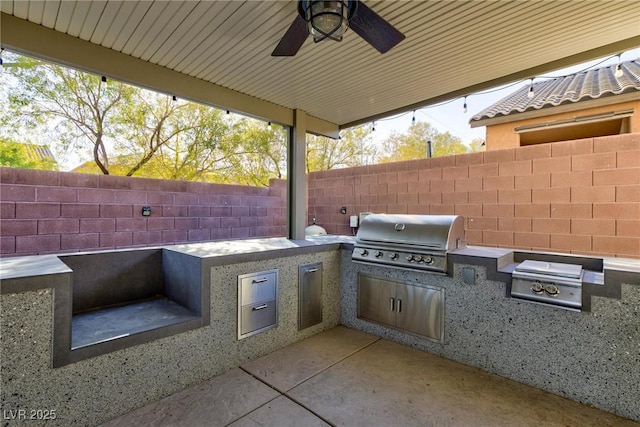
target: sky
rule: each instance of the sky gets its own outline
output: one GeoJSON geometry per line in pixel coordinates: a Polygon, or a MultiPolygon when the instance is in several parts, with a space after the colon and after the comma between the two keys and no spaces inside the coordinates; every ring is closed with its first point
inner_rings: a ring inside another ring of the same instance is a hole
{"type": "MultiPolygon", "coordinates": [[[[448,132],[460,138],[467,146],[475,138],[485,138],[485,127],[470,128],[469,119],[487,107],[523,86],[530,84],[530,78],[510,84],[467,96],[467,113],[463,113],[464,98],[457,98],[432,107],[427,107],[416,111],[416,121],[426,121],[440,132],[448,132]]],[[[412,111],[403,114],[376,121],[373,136],[373,141],[379,144],[387,138],[391,132],[405,133],[412,124],[412,111]]],[[[545,76],[556,77],[568,75],[592,68],[597,68],[618,63],[618,56],[607,56],[598,59],[545,74],[545,76]]],[[[640,57],[640,48],[623,52],[621,56],[622,62],[640,57]]],[[[537,78],[533,81],[542,81],[542,78],[537,78]]]]}

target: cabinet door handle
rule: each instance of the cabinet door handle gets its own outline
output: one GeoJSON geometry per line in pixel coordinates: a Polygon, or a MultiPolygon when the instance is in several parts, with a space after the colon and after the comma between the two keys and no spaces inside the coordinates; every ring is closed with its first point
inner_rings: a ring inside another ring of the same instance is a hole
{"type": "Polygon", "coordinates": [[[252,307],[252,311],[256,311],[264,309],[265,309],[269,306],[266,304],[261,305],[256,307],[252,307]]]}
{"type": "Polygon", "coordinates": [[[253,283],[255,284],[267,282],[269,280],[266,277],[265,278],[257,279],[253,279],[252,282],[253,283]]]}
{"type": "Polygon", "coordinates": [[[392,296],[390,299],[390,310],[393,311],[395,310],[395,300],[392,296]]]}
{"type": "Polygon", "coordinates": [[[304,271],[307,273],[313,273],[318,271],[318,269],[316,268],[312,268],[304,271]]]}
{"type": "Polygon", "coordinates": [[[397,299],[397,312],[400,313],[401,311],[401,299],[397,299]]]}

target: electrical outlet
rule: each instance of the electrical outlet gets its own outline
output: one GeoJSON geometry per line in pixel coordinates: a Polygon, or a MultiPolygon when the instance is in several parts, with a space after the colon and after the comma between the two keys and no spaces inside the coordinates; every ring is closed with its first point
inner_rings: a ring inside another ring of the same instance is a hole
{"type": "Polygon", "coordinates": [[[350,227],[354,228],[357,227],[358,227],[358,216],[354,215],[350,216],[350,227]]]}

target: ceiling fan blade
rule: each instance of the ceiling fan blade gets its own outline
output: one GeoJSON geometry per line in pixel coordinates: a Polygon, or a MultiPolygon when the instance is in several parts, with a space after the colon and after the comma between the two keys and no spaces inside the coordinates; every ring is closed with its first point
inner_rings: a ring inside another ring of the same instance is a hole
{"type": "Polygon", "coordinates": [[[295,19],[282,38],[270,56],[295,56],[298,51],[304,43],[309,34],[306,21],[298,14],[295,19]]]}
{"type": "Polygon", "coordinates": [[[361,1],[358,4],[357,9],[354,15],[349,21],[349,27],[356,33],[381,53],[385,53],[402,41],[405,37],[403,34],[368,7],[361,1]]]}

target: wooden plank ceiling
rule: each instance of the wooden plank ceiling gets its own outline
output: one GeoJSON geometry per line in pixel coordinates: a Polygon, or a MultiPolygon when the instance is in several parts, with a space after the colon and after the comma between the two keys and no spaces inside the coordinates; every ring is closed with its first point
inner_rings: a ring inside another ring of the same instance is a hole
{"type": "Polygon", "coordinates": [[[554,1],[366,1],[367,5],[406,35],[406,39],[386,54],[380,54],[352,31],[348,31],[341,43],[328,41],[316,44],[309,37],[296,57],[270,57],[271,52],[297,14],[296,1],[118,1],[110,0],[50,1],[2,0],[1,12],[89,42],[289,109],[302,109],[310,115],[341,126],[350,126],[395,112],[405,111],[508,81],[525,78],[562,66],[640,46],[640,8],[637,1],[554,1]]]}

